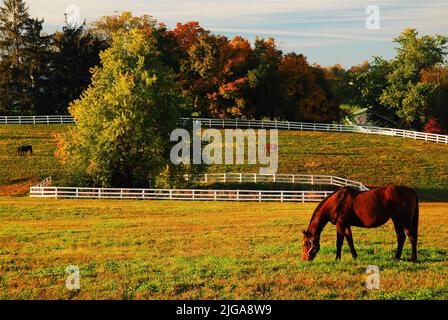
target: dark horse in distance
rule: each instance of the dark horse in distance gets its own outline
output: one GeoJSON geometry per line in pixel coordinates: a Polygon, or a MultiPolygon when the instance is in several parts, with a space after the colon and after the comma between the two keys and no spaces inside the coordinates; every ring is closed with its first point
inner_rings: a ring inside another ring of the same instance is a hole
{"type": "Polygon", "coordinates": [[[411,261],[417,261],[417,245],[419,212],[417,196],[413,190],[403,186],[388,185],[380,188],[368,191],[361,191],[346,187],[340,189],[331,194],[318,205],[312,216],[308,229],[302,231],[304,235],[302,254],[302,260],[313,260],[320,249],[320,235],[325,226],[329,222],[336,226],[337,234],[337,243],[336,260],[341,259],[341,250],[344,237],[346,238],[353,258],[358,257],[352,239],[351,226],[367,228],[375,228],[384,224],[391,218],[397,235],[398,244],[395,259],[400,259],[407,233],[412,246],[412,252],[411,261]]]}
{"type": "Polygon", "coordinates": [[[17,150],[18,157],[19,156],[23,156],[28,152],[29,152],[31,156],[33,152],[32,146],[30,145],[26,145],[28,146],[20,146],[17,150]]]}

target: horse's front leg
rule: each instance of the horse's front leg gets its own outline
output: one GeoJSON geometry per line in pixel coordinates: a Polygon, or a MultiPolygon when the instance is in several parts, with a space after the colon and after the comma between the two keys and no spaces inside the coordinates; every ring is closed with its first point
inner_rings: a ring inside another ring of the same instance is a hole
{"type": "Polygon", "coordinates": [[[345,227],[338,223],[336,226],[337,232],[337,241],[336,256],[336,260],[340,260],[341,258],[341,254],[343,242],[345,231],[345,227]]]}
{"type": "Polygon", "coordinates": [[[352,234],[350,226],[345,229],[345,238],[346,238],[353,258],[355,259],[357,258],[357,254],[354,246],[352,234]]]}

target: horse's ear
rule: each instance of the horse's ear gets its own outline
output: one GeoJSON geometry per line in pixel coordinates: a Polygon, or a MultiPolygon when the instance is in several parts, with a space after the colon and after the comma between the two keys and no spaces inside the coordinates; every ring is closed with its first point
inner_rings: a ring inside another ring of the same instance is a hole
{"type": "Polygon", "coordinates": [[[308,232],[304,229],[303,228],[302,233],[306,236],[308,236],[308,232]]]}

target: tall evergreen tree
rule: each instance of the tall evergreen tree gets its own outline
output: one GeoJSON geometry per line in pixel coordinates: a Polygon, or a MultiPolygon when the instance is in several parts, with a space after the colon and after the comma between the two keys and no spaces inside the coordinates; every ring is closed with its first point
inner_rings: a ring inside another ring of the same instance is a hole
{"type": "Polygon", "coordinates": [[[99,53],[107,47],[105,41],[101,40],[89,30],[85,30],[85,26],[84,25],[74,28],[67,26],[63,27],[62,31],[55,33],[52,37],[52,50],[49,75],[50,81],[48,91],[49,107],[52,113],[61,114],[68,113],[68,107],[69,103],[80,97],[81,93],[86,89],[91,82],[91,68],[99,65],[100,61],[99,53]]]}
{"type": "Polygon", "coordinates": [[[23,0],[4,0],[3,5],[0,9],[0,112],[5,113],[14,113],[27,114],[34,112],[39,102],[39,92],[41,92],[39,85],[40,77],[39,70],[45,66],[42,60],[44,56],[42,51],[46,49],[45,38],[40,35],[42,28],[43,20],[29,18],[28,9],[23,0]]]}

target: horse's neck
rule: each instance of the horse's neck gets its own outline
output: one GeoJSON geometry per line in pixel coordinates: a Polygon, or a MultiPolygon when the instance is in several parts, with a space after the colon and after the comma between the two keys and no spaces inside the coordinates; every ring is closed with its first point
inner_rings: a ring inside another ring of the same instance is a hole
{"type": "Polygon", "coordinates": [[[314,237],[319,238],[322,231],[326,225],[329,221],[329,219],[323,207],[315,216],[310,223],[309,230],[314,237]]]}

